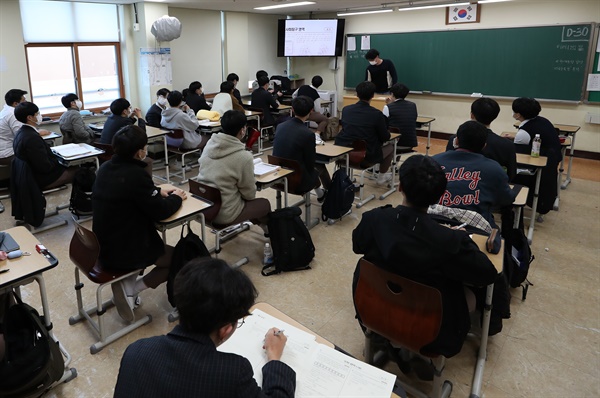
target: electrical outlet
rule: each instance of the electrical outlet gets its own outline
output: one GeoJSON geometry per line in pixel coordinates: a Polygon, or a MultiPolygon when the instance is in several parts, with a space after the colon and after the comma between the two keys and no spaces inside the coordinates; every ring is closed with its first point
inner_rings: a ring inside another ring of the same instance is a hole
{"type": "Polygon", "coordinates": [[[137,32],[138,31],[140,30],[140,26],[139,23],[134,23],[133,26],[133,30],[137,32]]]}

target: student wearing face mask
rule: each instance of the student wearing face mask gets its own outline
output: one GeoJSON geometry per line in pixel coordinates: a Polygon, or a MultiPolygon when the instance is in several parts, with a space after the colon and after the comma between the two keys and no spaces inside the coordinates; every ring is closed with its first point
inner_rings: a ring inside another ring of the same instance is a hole
{"type": "Polygon", "coordinates": [[[83,118],[80,113],[83,105],[78,96],[73,92],[62,97],[61,101],[67,110],[66,112],[61,115],[59,122],[60,129],[64,136],[63,139],[63,143],[91,143],[95,137],[93,130],[83,122],[83,118]]]}
{"type": "Polygon", "coordinates": [[[41,190],[45,190],[57,187],[72,182],[74,174],[78,168],[74,167],[66,168],[58,163],[57,157],[52,152],[49,146],[40,135],[38,131],[38,127],[42,121],[42,117],[37,106],[33,103],[29,102],[23,102],[16,106],[14,113],[16,119],[24,124],[18,131],[13,142],[13,146],[15,157],[27,163],[31,170],[34,179],[41,190]]]}
{"type": "Polygon", "coordinates": [[[385,94],[390,91],[390,87],[396,83],[398,79],[395,67],[392,61],[388,59],[381,59],[379,51],[375,49],[370,49],[365,56],[370,65],[367,68],[365,74],[365,80],[373,82],[376,85],[376,94],[385,94]]]}
{"type": "Polygon", "coordinates": [[[100,142],[104,144],[111,144],[114,134],[123,127],[136,124],[144,131],[146,131],[146,123],[142,116],[141,110],[138,108],[131,108],[130,102],[124,98],[118,98],[111,103],[110,108],[112,115],[107,118],[102,131],[100,142]]]}
{"type": "Polygon", "coordinates": [[[156,103],[151,106],[147,112],[145,118],[146,124],[153,127],[160,128],[161,116],[162,111],[167,108],[168,104],[167,98],[171,91],[165,88],[161,88],[156,92],[157,98],[156,103]]]}

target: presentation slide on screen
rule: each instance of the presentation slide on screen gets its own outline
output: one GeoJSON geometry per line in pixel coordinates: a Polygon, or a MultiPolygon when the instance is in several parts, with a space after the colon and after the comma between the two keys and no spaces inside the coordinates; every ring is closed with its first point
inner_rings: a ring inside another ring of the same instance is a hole
{"type": "Polygon", "coordinates": [[[284,56],[335,56],[335,51],[337,24],[337,20],[286,20],[285,29],[285,45],[284,56]]]}

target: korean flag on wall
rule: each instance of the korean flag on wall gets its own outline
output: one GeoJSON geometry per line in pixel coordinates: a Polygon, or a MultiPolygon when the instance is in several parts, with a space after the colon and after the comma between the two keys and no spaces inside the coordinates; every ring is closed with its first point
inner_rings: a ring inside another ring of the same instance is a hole
{"type": "Polygon", "coordinates": [[[479,22],[479,15],[478,4],[470,4],[466,5],[456,6],[451,6],[447,8],[447,24],[470,23],[475,22],[479,22]]]}

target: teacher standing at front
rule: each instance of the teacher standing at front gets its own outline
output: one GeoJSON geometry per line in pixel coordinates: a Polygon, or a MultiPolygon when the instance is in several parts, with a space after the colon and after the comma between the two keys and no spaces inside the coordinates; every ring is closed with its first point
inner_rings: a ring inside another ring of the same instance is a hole
{"type": "Polygon", "coordinates": [[[392,61],[388,59],[381,59],[379,51],[375,49],[370,49],[365,56],[370,65],[367,67],[364,80],[373,82],[376,87],[376,93],[381,94],[385,94],[389,92],[391,86],[397,82],[397,75],[395,67],[392,61]]]}

